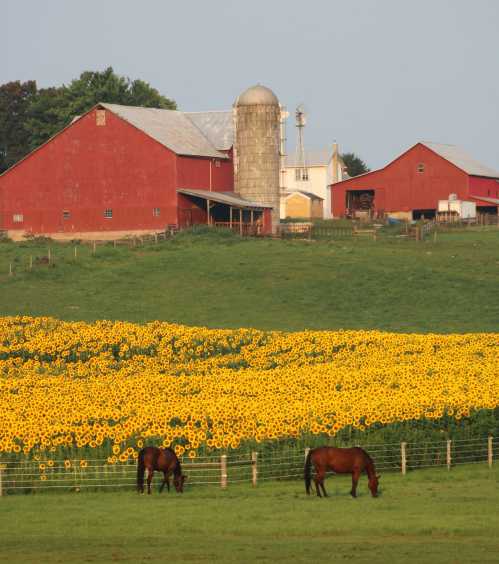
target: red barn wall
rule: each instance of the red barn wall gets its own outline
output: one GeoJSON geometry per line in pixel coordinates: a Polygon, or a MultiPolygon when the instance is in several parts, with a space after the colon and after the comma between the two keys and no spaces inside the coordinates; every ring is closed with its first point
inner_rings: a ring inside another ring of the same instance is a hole
{"type": "MultiPolygon", "coordinates": [[[[469,179],[469,196],[481,196],[499,199],[499,179],[488,178],[471,176],[469,179]]],[[[476,202],[478,206],[491,206],[490,201],[489,203],[469,198],[476,202]]]]}
{"type": "Polygon", "coordinates": [[[226,159],[215,159],[203,157],[195,157],[177,156],[178,188],[211,190],[216,191],[233,191],[234,187],[233,178],[233,165],[232,160],[226,159]]]}
{"type": "Polygon", "coordinates": [[[134,127],[107,111],[105,126],[96,126],[96,111],[94,110],[80,119],[0,177],[0,203],[3,213],[2,229],[28,231],[39,233],[143,230],[161,230],[168,224],[177,222],[176,173],[176,155],[134,127]],[[13,223],[13,214],[23,214],[23,223],[13,223]],[[112,219],[105,218],[104,209],[112,209],[112,219]],[[153,208],[161,208],[159,217],[153,216],[153,208]],[[70,212],[70,219],[63,219],[63,210],[70,212]]]}
{"type": "Polygon", "coordinates": [[[437,209],[439,199],[447,199],[450,193],[456,193],[459,199],[468,199],[469,178],[467,174],[429,149],[419,143],[382,169],[371,173],[332,185],[332,212],[335,217],[344,216],[346,207],[346,190],[375,190],[374,206],[377,211],[382,210],[390,212],[431,209],[437,209]],[[424,164],[424,172],[418,172],[417,168],[420,163],[424,164]]]}

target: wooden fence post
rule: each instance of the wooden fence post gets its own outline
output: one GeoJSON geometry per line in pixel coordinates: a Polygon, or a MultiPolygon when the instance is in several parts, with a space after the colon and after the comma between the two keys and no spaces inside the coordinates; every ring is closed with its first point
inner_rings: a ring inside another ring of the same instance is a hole
{"type": "Polygon", "coordinates": [[[447,440],[446,457],[447,469],[450,470],[451,468],[451,446],[452,442],[451,440],[447,440]]]}
{"type": "Polygon", "coordinates": [[[488,438],[488,465],[491,469],[493,462],[493,438],[494,437],[490,436],[488,438]]]}
{"type": "Polygon", "coordinates": [[[401,445],[401,470],[403,475],[407,474],[406,473],[407,466],[406,451],[406,442],[402,442],[401,445]]]}
{"type": "Polygon", "coordinates": [[[221,455],[220,465],[221,473],[221,488],[223,489],[227,488],[227,455],[221,455]]]}
{"type": "Polygon", "coordinates": [[[76,262],[77,259],[77,248],[75,245],[74,250],[74,258],[76,262]]]}
{"type": "Polygon", "coordinates": [[[29,270],[31,271],[33,267],[33,257],[34,256],[30,255],[29,260],[29,270]]]}
{"type": "Polygon", "coordinates": [[[92,254],[95,255],[96,251],[96,242],[94,239],[93,244],[93,249],[92,254]]]}
{"type": "Polygon", "coordinates": [[[52,248],[48,247],[48,255],[47,253],[48,261],[49,266],[51,263],[52,258],[51,253],[51,249],[52,248]]]}
{"type": "Polygon", "coordinates": [[[3,495],[3,485],[2,481],[3,475],[2,477],[3,471],[3,467],[0,463],[0,497],[4,496],[3,495]]]}
{"type": "Polygon", "coordinates": [[[252,474],[252,483],[253,487],[256,487],[257,483],[257,474],[258,476],[257,463],[258,453],[254,451],[251,454],[252,474]]]}
{"type": "Polygon", "coordinates": [[[13,268],[12,263],[9,263],[9,276],[12,276],[13,274],[13,268]]]}

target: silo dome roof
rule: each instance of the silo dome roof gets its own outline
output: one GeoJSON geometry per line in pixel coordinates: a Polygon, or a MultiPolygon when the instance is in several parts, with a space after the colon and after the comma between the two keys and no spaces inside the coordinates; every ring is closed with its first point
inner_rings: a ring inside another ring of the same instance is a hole
{"type": "Polygon", "coordinates": [[[256,85],[245,90],[237,99],[235,105],[237,106],[260,105],[279,105],[279,102],[275,94],[268,88],[259,84],[256,85]]]}

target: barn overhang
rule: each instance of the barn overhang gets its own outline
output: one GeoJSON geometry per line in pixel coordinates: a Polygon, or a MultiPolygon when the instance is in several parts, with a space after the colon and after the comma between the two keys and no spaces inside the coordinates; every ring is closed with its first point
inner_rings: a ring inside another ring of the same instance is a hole
{"type": "Polygon", "coordinates": [[[233,192],[219,192],[197,189],[177,189],[177,192],[184,195],[202,199],[203,200],[221,204],[235,208],[250,210],[255,210],[262,211],[265,209],[272,209],[271,205],[249,201],[233,192]]]}

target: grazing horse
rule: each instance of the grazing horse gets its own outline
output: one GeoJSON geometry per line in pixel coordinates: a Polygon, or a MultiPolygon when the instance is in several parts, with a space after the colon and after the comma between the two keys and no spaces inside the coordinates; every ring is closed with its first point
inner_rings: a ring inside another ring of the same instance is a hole
{"type": "Polygon", "coordinates": [[[160,488],[160,493],[162,492],[166,483],[169,492],[170,488],[169,476],[173,473],[173,482],[176,490],[179,494],[183,492],[183,485],[186,479],[182,472],[180,461],[174,451],[170,448],[162,449],[155,447],[145,447],[139,452],[137,474],[137,488],[140,493],[144,493],[144,475],[146,468],[148,472],[147,481],[147,486],[148,494],[151,494],[151,482],[155,470],[163,472],[164,478],[160,488]]]}
{"type": "Polygon", "coordinates": [[[309,496],[311,488],[311,466],[313,463],[315,470],[315,478],[314,478],[317,496],[321,497],[320,488],[326,498],[327,494],[324,485],[325,474],[329,470],[337,474],[352,473],[352,487],[351,494],[354,499],[357,495],[356,492],[357,484],[361,474],[366,471],[368,478],[368,486],[373,497],[377,497],[378,493],[378,481],[380,477],[376,475],[375,467],[372,459],[363,449],[358,447],[348,448],[339,448],[324,446],[309,451],[306,458],[304,470],[304,476],[306,492],[309,496]]]}

